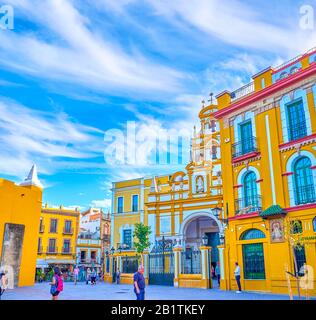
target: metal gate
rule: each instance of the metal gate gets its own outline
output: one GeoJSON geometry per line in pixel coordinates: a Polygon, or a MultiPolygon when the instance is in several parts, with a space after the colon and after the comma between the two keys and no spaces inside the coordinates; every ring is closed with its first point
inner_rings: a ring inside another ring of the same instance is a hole
{"type": "Polygon", "coordinates": [[[157,244],[149,255],[149,284],[159,285],[174,286],[174,255],[172,251],[172,247],[166,247],[166,243],[163,239],[163,243],[157,244]]]}

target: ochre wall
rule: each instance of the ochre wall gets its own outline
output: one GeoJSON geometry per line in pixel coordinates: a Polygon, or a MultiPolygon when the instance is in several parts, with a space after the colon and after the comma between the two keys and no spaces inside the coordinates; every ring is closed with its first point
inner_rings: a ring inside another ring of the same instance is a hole
{"type": "Polygon", "coordinates": [[[20,224],[25,226],[24,236],[21,259],[19,279],[18,286],[29,286],[34,284],[37,253],[37,243],[42,201],[42,190],[36,186],[26,187],[17,186],[12,182],[4,179],[0,179],[0,253],[2,256],[2,249],[5,225],[7,223],[20,224]]]}

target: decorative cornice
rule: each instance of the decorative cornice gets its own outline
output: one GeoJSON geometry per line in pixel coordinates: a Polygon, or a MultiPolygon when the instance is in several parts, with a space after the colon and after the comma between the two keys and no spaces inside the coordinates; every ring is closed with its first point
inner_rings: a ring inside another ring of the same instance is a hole
{"type": "Polygon", "coordinates": [[[308,77],[313,76],[316,70],[316,65],[312,65],[306,69],[302,70],[298,72],[294,75],[278,82],[247,97],[235,103],[230,104],[229,106],[215,113],[214,115],[218,120],[228,115],[232,115],[235,111],[240,113],[245,110],[255,108],[258,104],[261,99],[267,99],[276,93],[280,96],[283,89],[287,92],[292,90],[303,84],[307,83],[312,81],[316,79],[314,75],[312,80],[310,78],[306,79],[308,77]],[[299,82],[299,85],[296,84],[299,82]]]}
{"type": "Polygon", "coordinates": [[[307,136],[298,140],[297,140],[282,144],[279,145],[279,149],[281,152],[285,152],[290,150],[297,149],[299,150],[301,147],[316,142],[316,134],[312,134],[312,135],[307,136]]]}

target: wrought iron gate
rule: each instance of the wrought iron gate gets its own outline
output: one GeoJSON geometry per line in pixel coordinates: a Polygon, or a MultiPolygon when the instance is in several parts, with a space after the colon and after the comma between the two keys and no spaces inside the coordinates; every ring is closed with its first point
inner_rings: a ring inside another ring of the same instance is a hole
{"type": "Polygon", "coordinates": [[[163,243],[157,243],[153,250],[149,255],[149,284],[161,285],[172,286],[174,285],[174,255],[172,251],[172,246],[166,246],[167,241],[166,243],[163,238],[163,243]]]}

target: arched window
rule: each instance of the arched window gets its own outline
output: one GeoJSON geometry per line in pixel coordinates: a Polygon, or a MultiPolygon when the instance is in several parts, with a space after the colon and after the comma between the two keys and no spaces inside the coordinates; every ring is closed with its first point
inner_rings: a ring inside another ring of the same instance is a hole
{"type": "Polygon", "coordinates": [[[295,162],[294,167],[294,181],[295,197],[295,201],[296,205],[311,203],[316,202],[315,192],[315,188],[313,179],[313,175],[311,167],[311,160],[307,157],[301,157],[295,162]]]}
{"type": "Polygon", "coordinates": [[[257,229],[250,229],[242,233],[241,237],[240,235],[240,240],[246,240],[261,239],[266,237],[264,233],[261,230],[257,229]]]}
{"type": "Polygon", "coordinates": [[[249,172],[245,174],[243,181],[243,202],[244,208],[248,208],[249,206],[249,211],[257,211],[261,207],[258,195],[257,185],[256,180],[257,182],[256,174],[252,171],[249,172]]]}
{"type": "Polygon", "coordinates": [[[296,67],[293,67],[290,71],[291,74],[293,74],[299,71],[299,68],[295,66],[296,67]]]}
{"type": "Polygon", "coordinates": [[[286,71],[285,71],[281,73],[280,76],[280,80],[286,78],[288,75],[286,71]]]}
{"type": "Polygon", "coordinates": [[[291,221],[291,233],[294,234],[299,234],[303,232],[303,228],[302,223],[300,220],[293,220],[295,221],[291,221]]]}
{"type": "Polygon", "coordinates": [[[313,220],[313,231],[316,232],[316,216],[313,220]]]}

